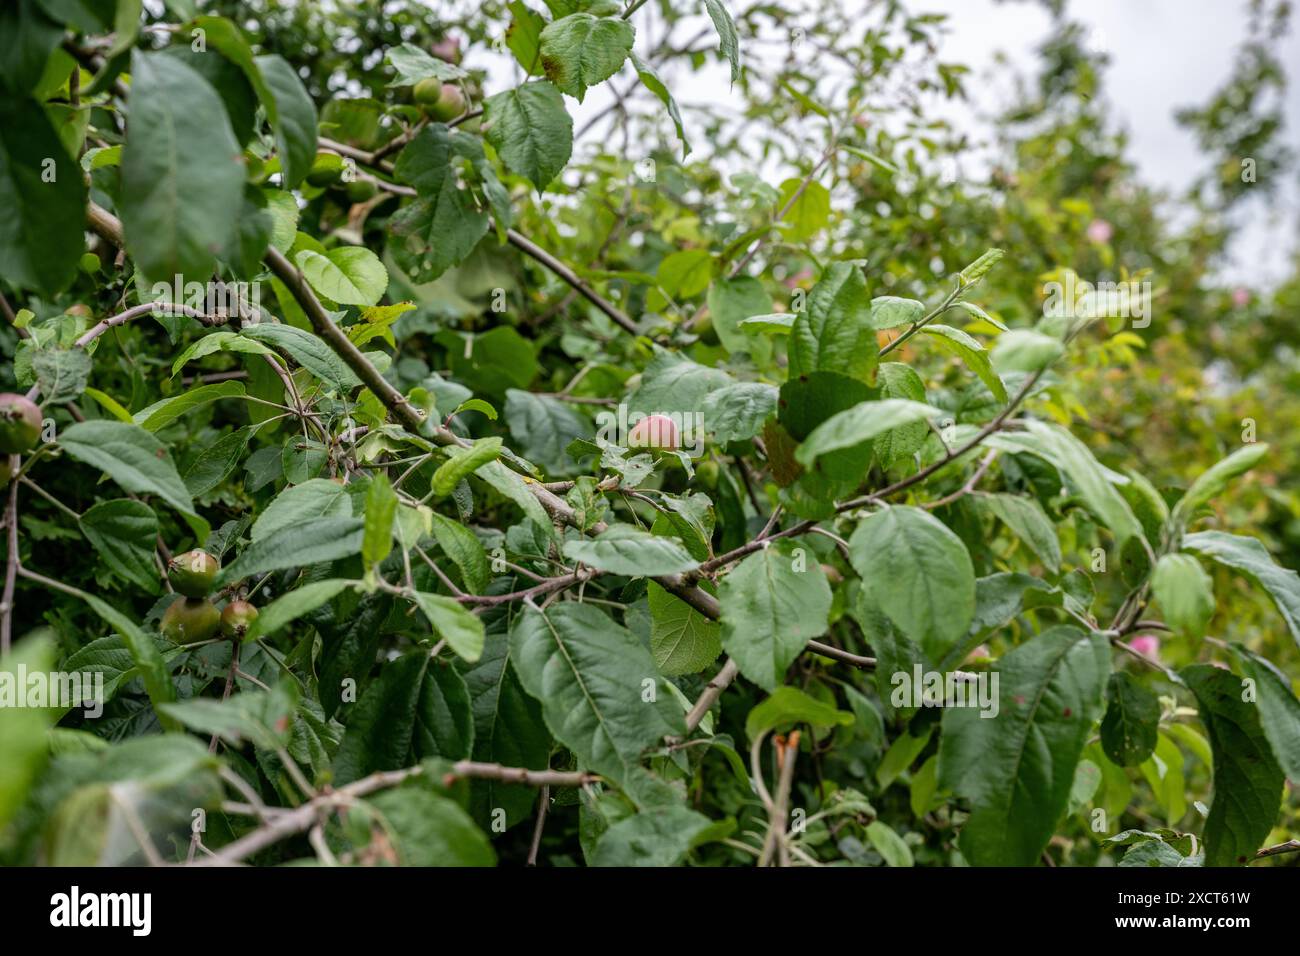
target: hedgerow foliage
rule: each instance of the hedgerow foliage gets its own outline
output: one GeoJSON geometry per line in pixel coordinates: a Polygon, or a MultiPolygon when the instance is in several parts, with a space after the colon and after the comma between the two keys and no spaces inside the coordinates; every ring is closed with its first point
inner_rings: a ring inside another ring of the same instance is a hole
{"type": "Polygon", "coordinates": [[[258,862],[639,865],[1004,864],[1239,865],[1295,835],[1300,712],[1291,681],[1300,629],[1298,558],[1297,499],[1280,481],[1294,465],[1295,391],[1270,354],[1295,291],[1228,293],[1210,274],[1247,181],[1267,193],[1285,164],[1260,88],[1280,82],[1262,26],[1244,53],[1233,124],[1214,106],[1185,115],[1217,165],[1196,188],[1196,225],[1176,233],[1130,168],[1097,91],[1102,63],[1059,9],[1041,67],[984,152],[930,110],[964,102],[966,70],[936,58],[943,23],[887,3],[856,22],[834,4],[527,2],[335,8],[311,4],[29,0],[0,11],[0,180],[8,417],[38,403],[39,436],[6,416],[4,688],[0,719],[0,857],[26,863],[258,862]],[[89,681],[102,705],[32,695],[49,672],[89,681]],[[598,86],[616,90],[612,107],[574,127],[574,107],[598,86]],[[738,114],[695,102],[701,84],[727,87],[738,114]],[[1124,300],[1074,296],[1083,280],[1121,282],[1124,300]],[[774,35],[786,56],[750,56],[774,35]]]}

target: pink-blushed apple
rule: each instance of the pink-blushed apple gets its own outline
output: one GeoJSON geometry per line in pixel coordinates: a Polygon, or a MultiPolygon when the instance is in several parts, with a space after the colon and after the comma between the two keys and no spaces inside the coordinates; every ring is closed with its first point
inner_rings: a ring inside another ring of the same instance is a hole
{"type": "Polygon", "coordinates": [[[1159,654],[1160,642],[1158,637],[1151,635],[1141,635],[1132,639],[1130,646],[1135,650],[1148,657],[1157,658],[1159,654]]]}
{"type": "Polygon", "coordinates": [[[680,438],[676,422],[670,417],[662,415],[650,415],[639,420],[631,429],[628,436],[628,448],[646,448],[658,450],[674,450],[680,447],[680,438]]]}
{"type": "Polygon", "coordinates": [[[1108,221],[1100,219],[1095,219],[1091,221],[1086,230],[1086,235],[1089,240],[1095,243],[1101,244],[1109,242],[1113,234],[1113,227],[1108,221]]]}

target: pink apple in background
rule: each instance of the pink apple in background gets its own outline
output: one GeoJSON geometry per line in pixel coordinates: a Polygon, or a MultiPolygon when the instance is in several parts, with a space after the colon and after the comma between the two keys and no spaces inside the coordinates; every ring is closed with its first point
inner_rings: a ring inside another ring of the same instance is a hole
{"type": "Polygon", "coordinates": [[[795,288],[799,286],[804,282],[812,278],[812,271],[806,268],[798,272],[789,276],[784,283],[788,288],[795,288]]]}
{"type": "Polygon", "coordinates": [[[1086,235],[1089,240],[1099,244],[1109,242],[1113,234],[1113,228],[1108,221],[1100,219],[1095,219],[1091,221],[1086,230],[1086,235]]]}
{"type": "Polygon", "coordinates": [[[650,415],[639,420],[631,429],[628,436],[628,447],[633,448],[647,448],[659,450],[672,450],[680,447],[678,428],[672,418],[662,415],[650,415]]]}
{"type": "Polygon", "coordinates": [[[1154,658],[1158,658],[1160,645],[1159,638],[1152,635],[1141,635],[1136,637],[1130,642],[1130,646],[1135,650],[1148,657],[1154,658]]]}
{"type": "Polygon", "coordinates": [[[1240,286],[1233,289],[1232,294],[1232,302],[1235,307],[1242,308],[1250,304],[1251,297],[1250,289],[1240,286]]]}

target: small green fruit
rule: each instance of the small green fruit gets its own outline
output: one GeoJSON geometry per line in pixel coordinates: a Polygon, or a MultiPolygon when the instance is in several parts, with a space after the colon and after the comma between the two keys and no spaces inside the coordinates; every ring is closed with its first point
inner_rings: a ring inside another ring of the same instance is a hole
{"type": "Polygon", "coordinates": [[[362,180],[358,179],[348,183],[346,189],[347,196],[350,202],[355,203],[367,202],[377,194],[377,188],[374,182],[370,180],[362,180]]]}
{"type": "Polygon", "coordinates": [[[12,393],[0,394],[0,454],[6,455],[27,453],[36,443],[40,434],[42,419],[39,407],[23,395],[12,393]]]}
{"type": "Polygon", "coordinates": [[[306,181],[311,185],[320,188],[324,188],[332,185],[340,179],[343,169],[343,163],[341,157],[331,153],[318,153],[306,177],[306,181]]]}
{"type": "Polygon", "coordinates": [[[431,106],[437,103],[443,89],[441,81],[435,77],[428,77],[416,83],[412,91],[412,96],[415,102],[423,106],[431,106]]]}
{"type": "Polygon", "coordinates": [[[199,548],[174,557],[169,564],[168,576],[173,588],[180,594],[193,598],[202,598],[211,592],[216,576],[220,569],[220,563],[212,556],[199,548]]]}
{"type": "Polygon", "coordinates": [[[709,489],[716,489],[720,475],[720,469],[718,463],[711,458],[700,463],[696,467],[696,476],[702,486],[709,489]]]}
{"type": "Polygon", "coordinates": [[[161,632],[164,637],[176,644],[187,645],[209,640],[215,635],[221,622],[221,615],[210,601],[202,598],[178,597],[168,608],[162,617],[161,632]]]}
{"type": "Polygon", "coordinates": [[[234,640],[242,640],[258,616],[257,608],[245,601],[232,601],[222,610],[220,620],[221,632],[226,638],[234,640]]]}
{"type": "Polygon", "coordinates": [[[436,103],[426,107],[429,116],[434,120],[441,122],[448,122],[464,113],[466,106],[464,96],[457,86],[444,86],[436,103]]]}

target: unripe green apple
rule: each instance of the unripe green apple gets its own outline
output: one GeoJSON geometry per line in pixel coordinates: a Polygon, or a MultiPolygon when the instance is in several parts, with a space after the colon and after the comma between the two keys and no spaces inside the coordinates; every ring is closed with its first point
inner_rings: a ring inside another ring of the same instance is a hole
{"type": "Polygon", "coordinates": [[[215,557],[200,549],[196,549],[173,557],[168,568],[168,576],[172,586],[178,593],[193,598],[203,598],[211,592],[220,564],[215,557]]]}
{"type": "Polygon", "coordinates": [[[226,638],[234,640],[243,640],[258,615],[257,609],[249,603],[241,600],[231,602],[222,610],[220,620],[221,632],[226,638]]]}
{"type": "Polygon", "coordinates": [[[720,475],[720,469],[718,463],[710,458],[696,465],[696,476],[702,486],[709,489],[716,489],[720,475]]]}
{"type": "Polygon", "coordinates": [[[320,188],[324,188],[332,185],[340,179],[343,169],[343,164],[340,157],[331,153],[318,153],[306,177],[306,181],[311,185],[320,188]]]}
{"type": "Polygon", "coordinates": [[[365,202],[374,197],[377,191],[377,187],[373,181],[369,180],[356,179],[347,184],[346,191],[349,201],[356,203],[365,202]]]}
{"type": "Polygon", "coordinates": [[[42,419],[39,407],[23,395],[12,393],[0,394],[0,453],[5,455],[26,453],[35,445],[39,437],[42,419]]]}
{"type": "Polygon", "coordinates": [[[167,609],[163,615],[160,628],[163,636],[174,643],[184,645],[197,643],[211,639],[216,633],[221,622],[221,615],[210,601],[203,598],[179,597],[167,609]]]}
{"type": "Polygon", "coordinates": [[[426,108],[429,116],[434,120],[441,122],[447,122],[459,116],[465,112],[465,99],[459,88],[455,86],[449,85],[442,88],[441,94],[436,102],[426,108]]]}
{"type": "Polygon", "coordinates": [[[435,77],[426,77],[415,84],[412,91],[412,95],[414,102],[423,106],[432,106],[438,101],[443,89],[441,81],[435,77]]]}

